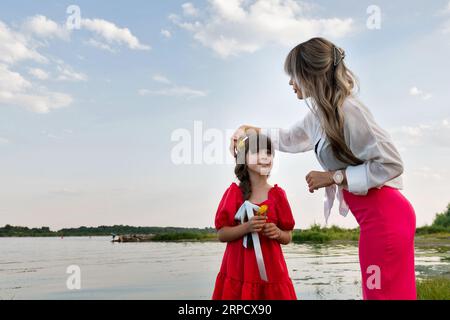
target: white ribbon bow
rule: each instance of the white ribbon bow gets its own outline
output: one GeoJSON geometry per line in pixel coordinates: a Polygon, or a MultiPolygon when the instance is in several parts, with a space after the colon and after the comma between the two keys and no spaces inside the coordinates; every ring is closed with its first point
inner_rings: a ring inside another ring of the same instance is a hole
{"type": "MultiPolygon", "coordinates": [[[[267,275],[260,243],[259,236],[257,232],[251,232],[253,244],[258,267],[261,279],[265,281],[268,281],[267,275]]],[[[257,211],[261,208],[247,200],[241,206],[238,210],[235,216],[235,220],[239,220],[244,224],[245,220],[246,215],[249,221],[254,215],[253,211],[255,210],[257,211]]],[[[245,235],[243,239],[243,246],[247,249],[247,236],[245,235]]]]}

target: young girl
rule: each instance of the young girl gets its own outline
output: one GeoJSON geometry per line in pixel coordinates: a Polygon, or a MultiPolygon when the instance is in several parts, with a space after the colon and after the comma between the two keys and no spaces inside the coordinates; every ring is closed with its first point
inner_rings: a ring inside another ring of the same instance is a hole
{"type": "Polygon", "coordinates": [[[280,244],[288,244],[292,238],[292,232],[295,222],[284,190],[276,185],[272,186],[268,184],[267,180],[272,167],[273,154],[271,141],[267,136],[260,134],[250,134],[238,143],[235,154],[237,163],[235,169],[235,173],[240,182],[238,186],[235,182],[226,190],[219,205],[215,219],[215,226],[218,231],[219,240],[227,243],[220,270],[217,276],[212,300],[262,300],[266,299],[277,300],[293,300],[297,298],[284,258],[280,244]],[[253,217],[242,222],[236,214],[246,200],[250,202],[251,206],[267,211],[260,216],[256,210],[253,217]],[[263,280],[261,274],[261,267],[257,262],[257,251],[259,246],[261,250],[264,270],[267,281],[263,280]]]}

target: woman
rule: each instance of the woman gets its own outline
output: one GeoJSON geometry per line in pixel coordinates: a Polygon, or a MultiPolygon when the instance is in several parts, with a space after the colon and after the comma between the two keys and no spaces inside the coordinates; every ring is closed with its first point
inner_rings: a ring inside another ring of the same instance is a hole
{"type": "Polygon", "coordinates": [[[272,140],[275,148],[283,152],[298,153],[314,150],[324,172],[312,171],[305,177],[310,193],[325,187],[325,195],[324,209],[327,221],[336,196],[339,201],[339,213],[345,216],[350,209],[360,226],[359,256],[362,278],[363,299],[416,299],[414,255],[415,213],[409,201],[401,194],[403,166],[401,158],[388,133],[377,124],[369,110],[354,97],[352,92],[356,86],[356,81],[352,72],[344,64],[345,52],[326,39],[320,38],[313,38],[293,48],[285,60],[285,71],[291,78],[289,82],[298,98],[305,101],[311,111],[305,117],[288,129],[266,129],[245,125],[240,127],[233,135],[230,148],[234,154],[236,141],[247,132],[253,130],[268,135],[272,140]]]}

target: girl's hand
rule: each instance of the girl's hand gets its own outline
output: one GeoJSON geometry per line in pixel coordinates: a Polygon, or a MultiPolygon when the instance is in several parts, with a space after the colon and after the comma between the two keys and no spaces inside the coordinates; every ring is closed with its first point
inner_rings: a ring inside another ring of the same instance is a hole
{"type": "Polygon", "coordinates": [[[266,216],[254,216],[247,222],[247,229],[248,233],[255,232],[259,232],[262,230],[267,218],[266,216]]]}
{"type": "Polygon", "coordinates": [[[309,192],[312,193],[316,190],[320,189],[321,188],[329,186],[334,184],[333,176],[333,172],[326,172],[312,171],[306,176],[306,180],[308,184],[309,192]]]}
{"type": "Polygon", "coordinates": [[[278,240],[281,236],[281,230],[273,223],[266,223],[263,228],[263,234],[269,238],[272,239],[278,240]]]}

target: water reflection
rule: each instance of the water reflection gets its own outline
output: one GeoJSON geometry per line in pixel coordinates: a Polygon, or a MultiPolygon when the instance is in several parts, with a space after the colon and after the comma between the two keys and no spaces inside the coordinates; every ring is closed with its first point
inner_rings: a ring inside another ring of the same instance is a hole
{"type": "MultiPolygon", "coordinates": [[[[132,243],[112,244],[107,237],[87,238],[0,238],[0,299],[210,299],[225,247],[223,243],[214,242],[156,243],[132,243]],[[66,270],[69,265],[78,265],[81,269],[82,289],[73,291],[66,289],[66,270]]],[[[360,274],[358,259],[358,247],[350,245],[322,245],[290,244],[283,247],[287,264],[299,299],[361,299],[360,274]]],[[[431,275],[450,275],[450,264],[448,251],[437,248],[416,249],[416,271],[418,276],[431,275]]]]}

